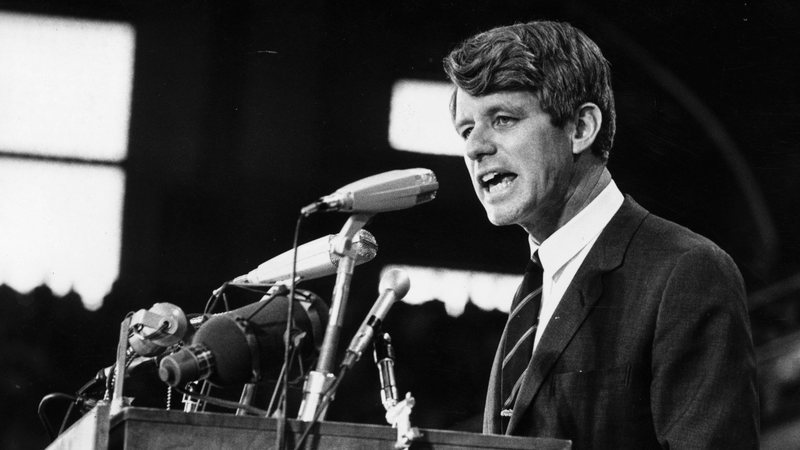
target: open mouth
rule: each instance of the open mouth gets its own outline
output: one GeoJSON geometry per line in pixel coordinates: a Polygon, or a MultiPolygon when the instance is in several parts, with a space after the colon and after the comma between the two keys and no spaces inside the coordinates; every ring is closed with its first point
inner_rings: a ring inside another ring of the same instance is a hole
{"type": "Polygon", "coordinates": [[[490,193],[493,193],[507,188],[517,176],[516,174],[509,172],[490,172],[480,177],[479,181],[482,188],[490,193]]]}

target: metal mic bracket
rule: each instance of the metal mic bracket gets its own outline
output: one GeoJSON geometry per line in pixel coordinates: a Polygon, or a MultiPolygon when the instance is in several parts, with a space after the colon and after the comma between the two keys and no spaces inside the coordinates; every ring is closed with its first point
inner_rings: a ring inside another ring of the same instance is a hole
{"type": "Polygon", "coordinates": [[[417,427],[411,427],[410,415],[415,404],[415,400],[409,391],[404,399],[395,405],[387,409],[385,417],[388,424],[397,429],[397,440],[394,446],[395,449],[408,449],[414,440],[420,438],[422,434],[417,427]]]}
{"type": "Polygon", "coordinates": [[[362,213],[350,215],[341,231],[334,238],[331,244],[333,252],[342,257],[352,257],[351,250],[352,241],[356,234],[367,225],[374,215],[375,214],[362,213]]]}
{"type": "MultiPolygon", "coordinates": [[[[324,373],[318,370],[313,370],[308,373],[303,389],[304,393],[302,401],[298,413],[298,420],[306,422],[313,422],[318,409],[322,406],[322,400],[324,395],[335,382],[335,375],[331,373],[324,373]]],[[[320,415],[324,415],[324,410],[320,415]]]]}
{"type": "MultiPolygon", "coordinates": [[[[182,400],[184,407],[184,412],[201,412],[205,410],[205,402],[198,397],[194,398],[184,393],[182,400]]],[[[208,395],[211,385],[207,380],[197,380],[189,383],[185,386],[185,390],[190,393],[204,395],[208,395]]]]}
{"type": "Polygon", "coordinates": [[[395,449],[408,449],[412,442],[422,436],[418,428],[411,426],[410,417],[415,401],[410,392],[406,393],[405,399],[398,401],[394,370],[394,351],[389,333],[379,333],[374,343],[374,357],[381,381],[381,401],[386,411],[385,418],[388,424],[397,429],[397,440],[394,445],[395,449]]]}

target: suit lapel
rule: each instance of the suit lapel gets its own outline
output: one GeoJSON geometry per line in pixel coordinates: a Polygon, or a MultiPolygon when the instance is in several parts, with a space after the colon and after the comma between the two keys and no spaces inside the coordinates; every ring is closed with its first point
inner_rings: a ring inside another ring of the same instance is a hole
{"type": "Polygon", "coordinates": [[[505,329],[497,349],[490,375],[485,406],[483,422],[483,434],[502,434],[501,423],[499,412],[502,407],[501,403],[500,380],[500,369],[502,365],[504,343],[505,337],[505,329]]]}
{"type": "Polygon", "coordinates": [[[561,355],[574,335],[591,312],[594,305],[603,292],[602,275],[618,267],[621,263],[628,245],[634,233],[648,213],[630,198],[626,196],[625,201],[598,238],[561,299],[541,338],[522,381],[522,385],[515,404],[506,433],[511,434],[539,391],[554,365],[561,355]]]}

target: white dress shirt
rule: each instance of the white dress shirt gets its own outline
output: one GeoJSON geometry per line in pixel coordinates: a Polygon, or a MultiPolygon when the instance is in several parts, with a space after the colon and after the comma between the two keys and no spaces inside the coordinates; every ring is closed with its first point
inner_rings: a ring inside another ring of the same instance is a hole
{"type": "Polygon", "coordinates": [[[529,236],[531,255],[538,251],[538,256],[543,268],[542,302],[539,319],[539,325],[536,332],[534,343],[534,351],[556,308],[579,268],[602,231],[623,203],[624,198],[613,179],[595,199],[568,222],[540,244],[529,236]]]}

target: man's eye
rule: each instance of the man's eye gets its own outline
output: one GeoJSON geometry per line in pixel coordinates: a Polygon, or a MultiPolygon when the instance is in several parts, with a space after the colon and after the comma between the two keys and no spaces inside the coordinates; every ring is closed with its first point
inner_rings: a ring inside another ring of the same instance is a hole
{"type": "Polygon", "coordinates": [[[466,128],[461,131],[461,137],[465,140],[468,138],[471,133],[472,129],[472,127],[468,127],[470,128],[466,128]]]}
{"type": "Polygon", "coordinates": [[[507,116],[497,116],[495,119],[495,125],[501,126],[505,126],[513,124],[515,121],[515,119],[511,117],[507,116]]]}

